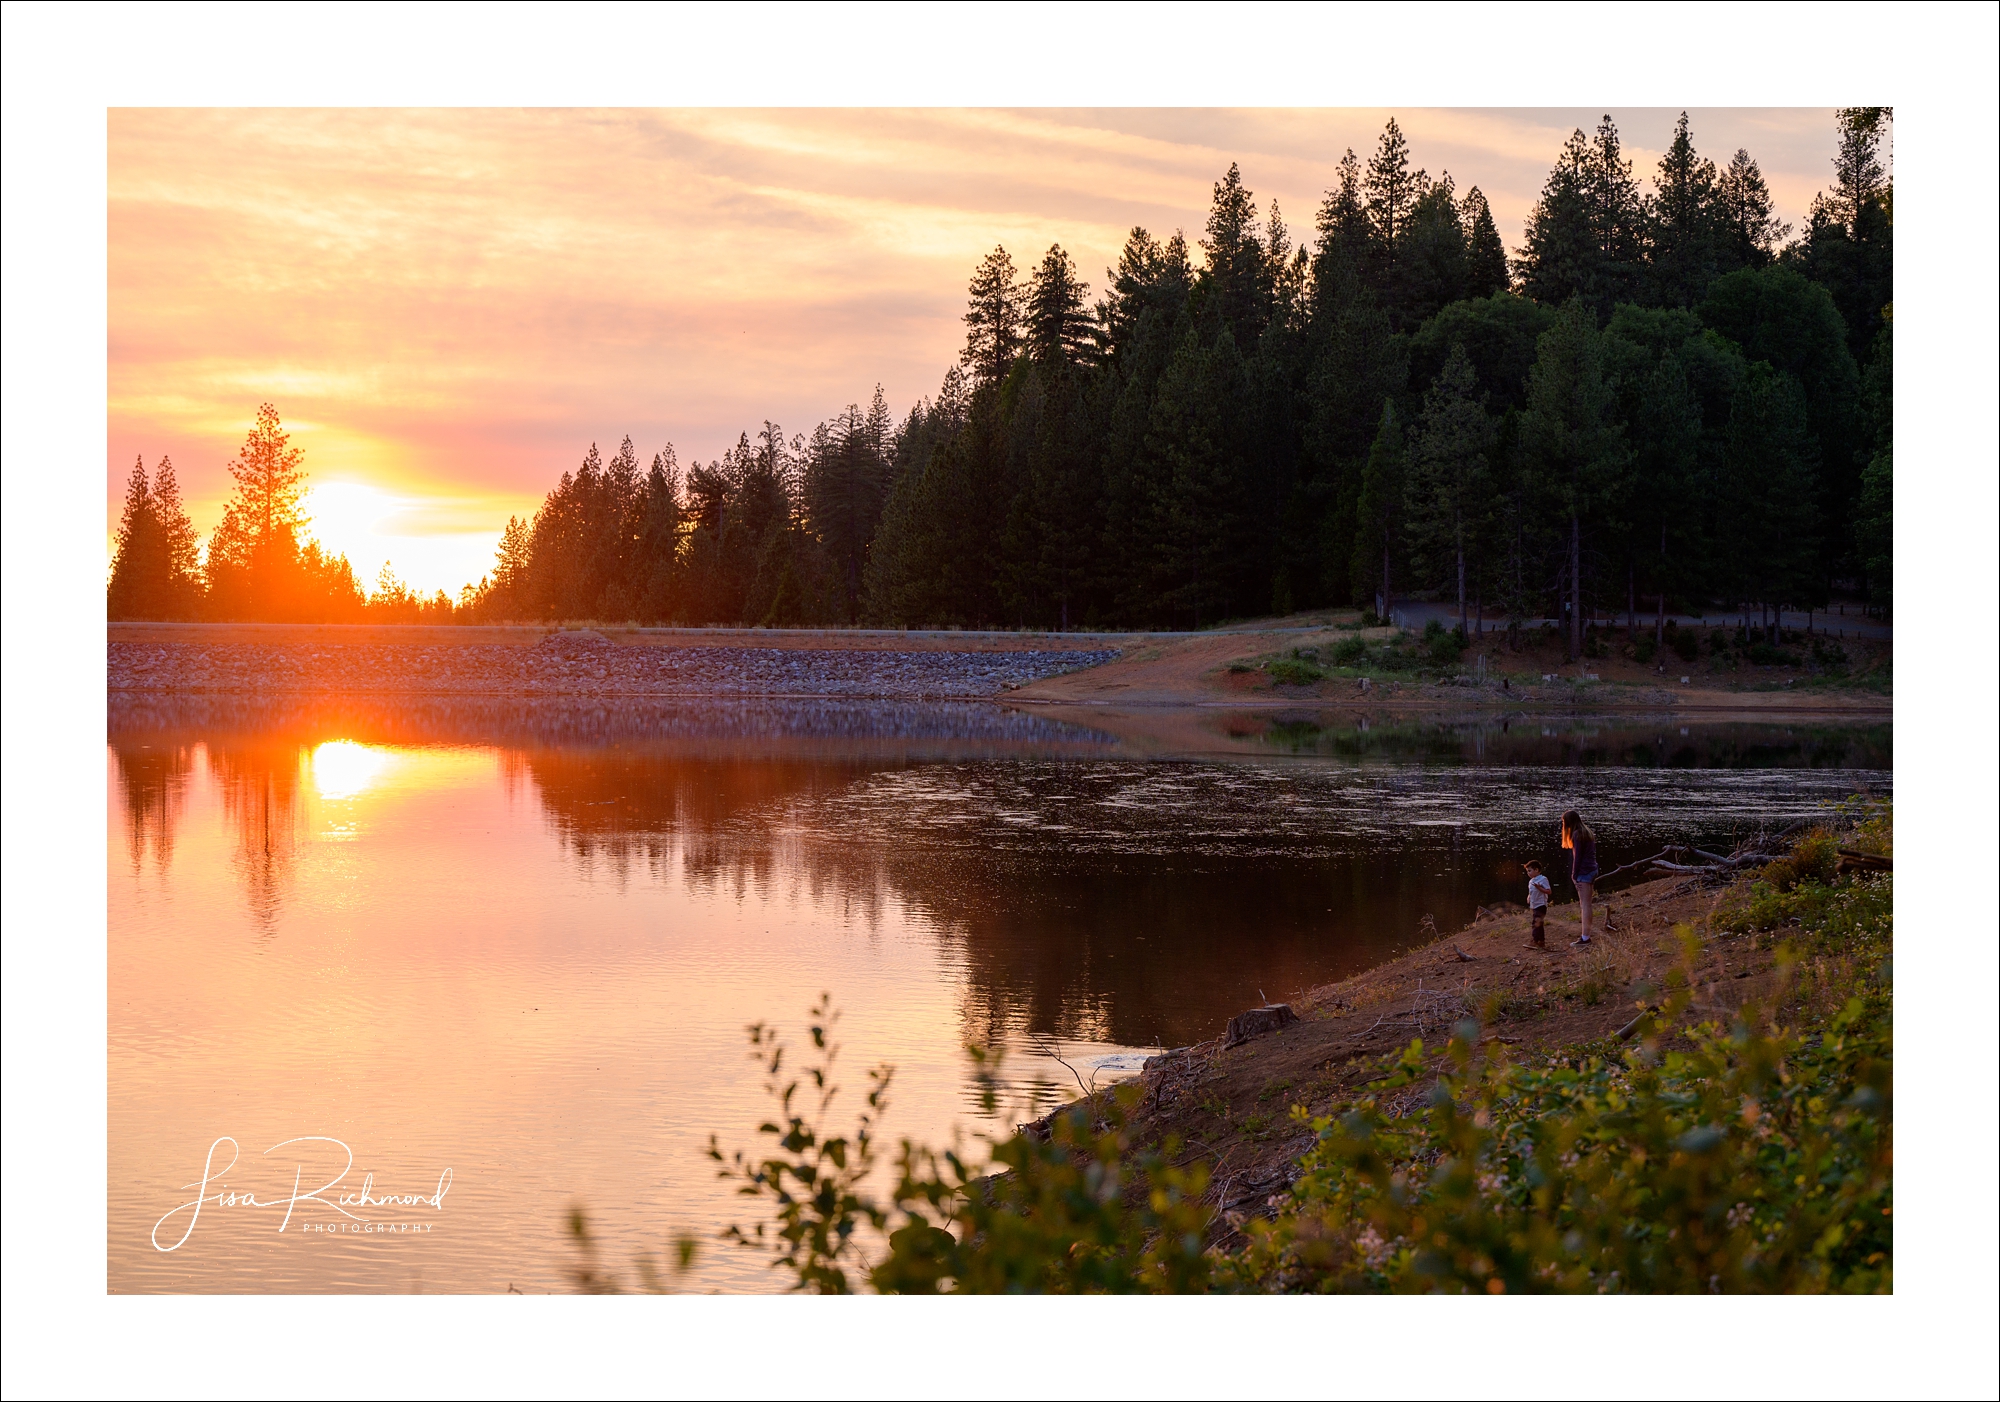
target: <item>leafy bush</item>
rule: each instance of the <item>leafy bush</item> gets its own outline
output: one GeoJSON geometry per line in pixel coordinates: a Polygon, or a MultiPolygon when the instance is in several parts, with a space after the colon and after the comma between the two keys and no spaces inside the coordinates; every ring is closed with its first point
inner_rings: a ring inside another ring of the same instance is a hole
{"type": "Polygon", "coordinates": [[[1336,644],[1332,651],[1332,661],[1337,665],[1353,665],[1359,663],[1366,657],[1367,649],[1364,640],[1358,637],[1349,637],[1336,644]]]}
{"type": "MultiPolygon", "coordinates": [[[[1394,1072],[1344,1115],[1310,1120],[1318,1137],[1285,1208],[1269,1223],[1246,1223],[1249,1246],[1232,1265],[1237,1285],[1261,1289],[1512,1293],[1554,1291],[1889,1291],[1891,1287],[1891,1027],[1886,977],[1854,992],[1818,1038],[1707,1023],[1686,1030],[1691,1049],[1662,1052],[1653,1036],[1620,1058],[1601,1053],[1530,1068],[1476,1057],[1477,1024],[1462,1023],[1424,1111],[1411,1119],[1390,1119],[1381,1108],[1386,1095],[1427,1075],[1422,1044],[1413,1044],[1394,1072]]],[[[1669,1026],[1687,1004],[1684,983],[1652,1027],[1669,1026]]]]}
{"type": "MultiPolygon", "coordinates": [[[[1178,1143],[1136,1151],[1127,1135],[1127,1114],[1139,1091],[1129,1086],[1054,1114],[1045,1140],[1023,1132],[991,1145],[987,1163],[976,1168],[956,1149],[941,1152],[902,1141],[894,1185],[885,1202],[867,1184],[878,1162],[875,1127],[885,1108],[892,1073],[885,1066],[870,1072],[871,1087],[855,1135],[827,1137],[824,1126],[836,1091],[830,1078],[838,1050],[829,1037],[836,1015],[824,997],[811,1013],[810,1035],[819,1060],[800,1077],[783,1074],[787,1050],[762,1023],[751,1029],[752,1056],[767,1067],[766,1089],[778,1103],[779,1117],[761,1128],[773,1142],[767,1158],[725,1157],[712,1137],[709,1152],[741,1194],[765,1204],[774,1221],[724,1229],[723,1239],[766,1252],[800,1291],[848,1294],[863,1284],[883,1293],[1187,1293],[1208,1290],[1215,1261],[1205,1248],[1211,1211],[1199,1204],[1209,1182],[1207,1166],[1175,1167],[1178,1143]],[[881,1249],[871,1265],[862,1246],[871,1233],[881,1249]]],[[[974,1067],[989,1114],[996,1103],[997,1062],[975,1049],[974,1067]]]]}
{"type": "Polygon", "coordinates": [[[1838,641],[1816,636],[1811,644],[1811,658],[1814,665],[1821,670],[1836,675],[1844,674],[1848,670],[1849,658],[1845,649],[1838,641]]]}
{"type": "Polygon", "coordinates": [[[1641,633],[1633,644],[1632,654],[1637,661],[1643,664],[1652,662],[1657,650],[1657,641],[1651,633],[1641,633]]]}
{"type": "Polygon", "coordinates": [[[1799,660],[1795,655],[1773,645],[1766,641],[1759,640],[1750,644],[1748,652],[1749,659],[1754,666],[1799,666],[1799,660]]]}
{"type": "Polygon", "coordinates": [[[1268,665],[1267,672],[1275,682],[1285,685],[1308,685],[1323,678],[1326,674],[1314,664],[1297,657],[1289,657],[1276,660],[1268,665]]]}
{"type": "Polygon", "coordinates": [[[1675,654],[1684,662],[1693,663],[1699,655],[1700,639],[1696,630],[1674,628],[1670,625],[1667,635],[1668,644],[1675,654]]]}
{"type": "Polygon", "coordinates": [[[1445,628],[1434,618],[1426,627],[1424,641],[1426,657],[1433,665],[1449,666],[1457,663],[1466,647],[1464,635],[1456,628],[1445,628]]]}

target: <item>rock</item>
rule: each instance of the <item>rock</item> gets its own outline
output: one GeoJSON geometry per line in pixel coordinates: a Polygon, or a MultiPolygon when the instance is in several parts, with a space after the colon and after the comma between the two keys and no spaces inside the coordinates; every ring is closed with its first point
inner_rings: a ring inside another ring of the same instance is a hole
{"type": "Polygon", "coordinates": [[[1239,1045],[1261,1035],[1279,1030],[1298,1021],[1297,1015],[1289,1004],[1274,1004],[1251,1009],[1231,1019],[1227,1025],[1223,1044],[1225,1049],[1239,1045]]]}

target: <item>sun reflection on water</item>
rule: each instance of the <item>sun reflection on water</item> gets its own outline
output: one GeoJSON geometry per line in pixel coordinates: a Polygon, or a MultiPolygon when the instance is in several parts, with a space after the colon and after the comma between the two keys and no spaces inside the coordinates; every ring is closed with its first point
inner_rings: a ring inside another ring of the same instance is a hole
{"type": "Polygon", "coordinates": [[[352,799],[374,786],[396,762],[398,755],[388,748],[365,745],[350,740],[335,740],[318,745],[313,752],[311,766],[315,790],[322,799],[335,801],[352,799]]]}

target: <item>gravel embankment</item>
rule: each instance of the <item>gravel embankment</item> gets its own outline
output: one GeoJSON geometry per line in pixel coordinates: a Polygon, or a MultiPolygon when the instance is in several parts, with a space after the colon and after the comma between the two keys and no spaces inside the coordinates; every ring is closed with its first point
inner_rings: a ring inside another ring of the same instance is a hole
{"type": "Polygon", "coordinates": [[[510,696],[829,697],[864,699],[973,699],[1113,659],[1117,651],[930,651],[624,646],[587,632],[553,634],[534,646],[474,645],[439,646],[218,643],[111,643],[108,648],[108,691],[123,695],[396,693],[510,696]]]}

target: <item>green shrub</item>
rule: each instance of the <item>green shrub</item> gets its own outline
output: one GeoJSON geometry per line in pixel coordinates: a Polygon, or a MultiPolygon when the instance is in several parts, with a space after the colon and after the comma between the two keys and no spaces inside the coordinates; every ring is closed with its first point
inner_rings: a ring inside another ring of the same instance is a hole
{"type": "Polygon", "coordinates": [[[1428,661],[1437,666],[1450,666],[1456,664],[1466,647],[1466,640],[1457,628],[1446,629],[1434,619],[1427,627],[1425,633],[1425,654],[1428,661]]]}
{"type": "Polygon", "coordinates": [[[1286,685],[1304,686],[1320,680],[1326,675],[1321,669],[1311,663],[1295,657],[1279,659],[1269,664],[1267,671],[1275,683],[1286,685]]]}
{"type": "Polygon", "coordinates": [[[1684,662],[1693,663],[1699,656],[1700,638],[1694,629],[1677,629],[1670,626],[1667,636],[1668,643],[1675,654],[1684,662]]]}
{"type": "MultiPolygon", "coordinates": [[[[1189,1293],[1210,1289],[1213,1264],[1204,1239],[1211,1212],[1199,1202],[1209,1183],[1207,1166],[1175,1167],[1178,1143],[1135,1151],[1125,1125],[1139,1089],[1129,1086],[1054,1114],[1046,1140],[1022,1132],[992,1144],[986,1162],[977,1166],[955,1149],[941,1152],[902,1141],[895,1184],[884,1201],[865,1186],[877,1160],[875,1127],[886,1107],[891,1070],[877,1067],[855,1135],[828,1138],[824,1128],[834,1096],[832,1024],[837,1016],[824,997],[812,1011],[810,1033],[819,1060],[801,1076],[784,1074],[787,1049],[762,1023],[751,1029],[752,1057],[764,1065],[778,1115],[760,1131],[772,1141],[766,1158],[726,1157],[712,1137],[708,1153],[742,1195],[766,1207],[773,1220],[723,1230],[723,1239],[770,1255],[772,1267],[792,1277],[794,1290],[846,1294],[864,1285],[883,1293],[1189,1293]],[[872,1233],[876,1254],[871,1264],[863,1243],[872,1233]]],[[[975,1070],[988,1114],[997,1103],[998,1062],[974,1050],[975,1070]]]]}
{"type": "Polygon", "coordinates": [[[1657,650],[1656,638],[1650,633],[1641,633],[1633,645],[1633,654],[1636,660],[1642,664],[1652,662],[1657,650]]]}
{"type": "Polygon", "coordinates": [[[1836,675],[1844,674],[1848,670],[1849,658],[1845,649],[1838,641],[1816,636],[1811,645],[1811,658],[1814,665],[1825,672],[1836,675]]]}
{"type": "Polygon", "coordinates": [[[1688,1001],[1681,987],[1638,1049],[1528,1067],[1476,1057],[1477,1024],[1462,1024],[1420,1114],[1397,1120],[1383,1110],[1392,1095],[1430,1075],[1420,1042],[1346,1114],[1305,1120],[1318,1137],[1286,1204],[1273,1221],[1245,1223],[1249,1246],[1230,1266],[1239,1287],[1285,1291],[1376,1290],[1464,1293],[1585,1292],[1887,1292],[1892,1288],[1891,1023],[1886,978],[1871,981],[1847,1000],[1817,1039],[1756,1030],[1754,1015],[1726,1029],[1711,1023],[1685,1029],[1691,1049],[1662,1052],[1654,1033],[1673,1024],[1688,1001]]]}
{"type": "Polygon", "coordinates": [[[1349,637],[1338,642],[1334,647],[1332,653],[1332,661],[1337,665],[1352,665],[1360,663],[1366,656],[1367,648],[1364,640],[1358,637],[1349,637]]]}

